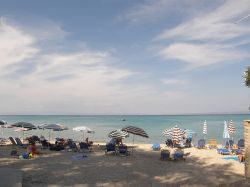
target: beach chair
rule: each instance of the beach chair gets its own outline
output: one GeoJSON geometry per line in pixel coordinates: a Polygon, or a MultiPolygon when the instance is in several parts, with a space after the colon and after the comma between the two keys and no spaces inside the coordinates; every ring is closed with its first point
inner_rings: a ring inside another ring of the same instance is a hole
{"type": "Polygon", "coordinates": [[[154,143],[152,146],[153,151],[159,151],[161,148],[159,143],[154,143]]]}
{"type": "Polygon", "coordinates": [[[245,146],[244,141],[244,139],[241,139],[239,140],[237,145],[238,149],[244,149],[244,144],[245,146]]]}
{"type": "Polygon", "coordinates": [[[186,159],[184,155],[184,151],[180,149],[176,149],[178,150],[175,150],[173,157],[174,162],[175,161],[177,160],[181,160],[185,161],[186,159]]]}
{"type": "Polygon", "coordinates": [[[115,154],[116,154],[116,148],[115,144],[111,143],[107,143],[106,145],[105,154],[109,153],[107,152],[111,152],[115,154]]]}
{"type": "Polygon", "coordinates": [[[221,149],[217,149],[217,153],[219,154],[226,155],[230,155],[231,153],[228,149],[222,148],[221,149]]]}
{"type": "Polygon", "coordinates": [[[70,141],[69,139],[67,143],[69,148],[68,151],[72,150],[76,152],[78,151],[78,149],[76,143],[71,140],[70,141]]]}
{"type": "Polygon", "coordinates": [[[232,140],[227,141],[229,142],[229,146],[231,149],[234,145],[234,141],[232,140]]]}
{"type": "Polygon", "coordinates": [[[160,160],[169,160],[170,158],[170,151],[168,150],[163,150],[162,149],[161,154],[160,160]]]}
{"type": "Polygon", "coordinates": [[[28,146],[28,144],[23,144],[21,140],[19,139],[21,138],[15,138],[15,140],[17,144],[17,146],[24,148],[27,148],[28,146]]]}
{"type": "Polygon", "coordinates": [[[48,149],[50,147],[50,143],[46,140],[44,140],[40,141],[40,142],[42,146],[42,149],[48,149]]]}
{"type": "Polygon", "coordinates": [[[17,146],[17,144],[13,137],[9,137],[10,140],[13,146],[17,146]]]}
{"type": "Polygon", "coordinates": [[[79,143],[80,149],[80,150],[85,151],[91,152],[93,150],[89,147],[91,146],[85,142],[81,142],[79,143]]]}
{"type": "Polygon", "coordinates": [[[185,147],[192,147],[191,141],[192,143],[192,138],[187,138],[185,144],[184,143],[185,147]]]}
{"type": "Polygon", "coordinates": [[[173,141],[171,139],[167,139],[166,141],[166,145],[169,147],[173,147],[173,141]]]}
{"type": "Polygon", "coordinates": [[[210,139],[209,142],[209,148],[212,149],[217,149],[217,144],[218,146],[217,141],[216,139],[210,139]]]}
{"type": "Polygon", "coordinates": [[[119,155],[124,156],[128,156],[129,154],[129,152],[127,148],[127,145],[123,144],[122,144],[118,146],[118,151],[119,155]]]}
{"type": "Polygon", "coordinates": [[[197,147],[198,149],[202,149],[205,148],[205,139],[200,139],[198,142],[198,146],[197,147]]]}

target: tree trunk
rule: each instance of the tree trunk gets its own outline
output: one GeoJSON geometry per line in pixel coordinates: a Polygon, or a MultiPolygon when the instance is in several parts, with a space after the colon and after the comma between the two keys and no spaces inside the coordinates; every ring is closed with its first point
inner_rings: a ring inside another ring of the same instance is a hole
{"type": "Polygon", "coordinates": [[[245,147],[245,176],[248,181],[250,181],[250,120],[246,120],[245,122],[244,120],[244,131],[245,147]]]}

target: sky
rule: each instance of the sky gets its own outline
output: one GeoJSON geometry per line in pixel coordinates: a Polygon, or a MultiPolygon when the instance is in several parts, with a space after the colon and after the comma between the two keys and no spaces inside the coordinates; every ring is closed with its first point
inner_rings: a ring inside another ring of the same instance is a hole
{"type": "Polygon", "coordinates": [[[77,114],[188,114],[249,112],[250,98],[250,89],[244,86],[243,73],[249,64],[250,58],[250,0],[244,0],[139,0],[100,0],[96,1],[88,0],[83,1],[51,0],[36,1],[30,0],[0,0],[0,97],[1,103],[0,114],[4,115],[9,114],[33,115],[40,114],[77,114]]]}

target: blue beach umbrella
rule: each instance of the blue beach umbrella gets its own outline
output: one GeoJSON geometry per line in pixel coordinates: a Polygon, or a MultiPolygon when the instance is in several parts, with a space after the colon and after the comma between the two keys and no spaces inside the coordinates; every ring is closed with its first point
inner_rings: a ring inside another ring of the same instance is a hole
{"type": "Polygon", "coordinates": [[[224,125],[223,138],[225,139],[229,139],[230,137],[227,125],[226,121],[225,120],[224,125]]]}

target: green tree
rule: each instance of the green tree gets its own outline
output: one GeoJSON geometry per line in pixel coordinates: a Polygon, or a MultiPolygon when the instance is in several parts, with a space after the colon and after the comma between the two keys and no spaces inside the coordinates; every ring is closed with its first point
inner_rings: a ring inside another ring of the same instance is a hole
{"type": "Polygon", "coordinates": [[[250,87],[250,67],[249,65],[247,69],[244,73],[245,85],[248,87],[250,87]]]}

